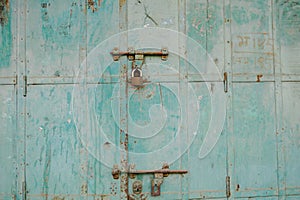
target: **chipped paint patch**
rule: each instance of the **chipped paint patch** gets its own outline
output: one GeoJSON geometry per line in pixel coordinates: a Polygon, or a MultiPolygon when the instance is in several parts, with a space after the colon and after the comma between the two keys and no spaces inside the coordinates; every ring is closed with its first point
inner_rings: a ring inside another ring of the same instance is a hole
{"type": "Polygon", "coordinates": [[[8,23],[9,13],[9,0],[0,0],[0,22],[1,26],[3,26],[7,24],[8,23]]]}

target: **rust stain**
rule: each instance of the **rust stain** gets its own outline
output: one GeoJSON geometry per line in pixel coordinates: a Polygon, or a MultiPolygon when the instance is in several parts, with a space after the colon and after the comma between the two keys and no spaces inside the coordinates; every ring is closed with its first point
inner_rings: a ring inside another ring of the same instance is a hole
{"type": "Polygon", "coordinates": [[[127,152],[128,150],[128,133],[126,133],[125,136],[124,143],[124,147],[127,152]]]}
{"type": "Polygon", "coordinates": [[[8,20],[9,8],[9,0],[0,0],[0,23],[2,27],[4,25],[7,24],[8,20]]]}
{"type": "Polygon", "coordinates": [[[264,76],[262,74],[258,74],[260,75],[257,75],[257,79],[256,82],[260,82],[262,77],[264,76]]]}
{"type": "Polygon", "coordinates": [[[125,5],[126,1],[127,0],[119,0],[119,7],[121,8],[125,5]]]}
{"type": "Polygon", "coordinates": [[[5,5],[8,10],[9,6],[9,0],[2,0],[5,1],[5,5]]]}
{"type": "Polygon", "coordinates": [[[88,187],[86,183],[83,183],[81,187],[81,194],[87,194],[88,192],[88,187]]]}
{"type": "Polygon", "coordinates": [[[121,192],[126,194],[128,197],[128,175],[125,174],[121,176],[120,184],[120,188],[121,192]]]}
{"type": "Polygon", "coordinates": [[[88,9],[91,9],[93,13],[98,10],[97,9],[95,6],[96,6],[96,2],[95,4],[94,0],[88,0],[88,9]]]}
{"type": "Polygon", "coordinates": [[[54,200],[65,200],[65,197],[55,196],[51,199],[54,200]]]}

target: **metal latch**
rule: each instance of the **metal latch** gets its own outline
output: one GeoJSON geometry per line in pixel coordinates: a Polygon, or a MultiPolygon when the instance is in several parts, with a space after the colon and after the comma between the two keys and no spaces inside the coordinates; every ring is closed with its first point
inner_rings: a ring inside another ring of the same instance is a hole
{"type": "Polygon", "coordinates": [[[136,175],[143,174],[153,174],[154,176],[152,180],[151,181],[151,195],[154,196],[160,196],[161,192],[161,189],[160,189],[164,179],[164,177],[168,177],[171,174],[185,174],[189,172],[186,170],[170,170],[168,164],[164,164],[162,168],[163,169],[151,170],[135,170],[131,168],[133,167],[129,167],[129,169],[123,172],[120,171],[117,165],[114,165],[114,167],[112,171],[112,175],[114,179],[118,179],[119,178],[121,173],[125,173],[129,175],[129,177],[133,179],[134,177],[135,179],[136,175]]]}
{"type": "Polygon", "coordinates": [[[161,51],[148,51],[134,50],[133,48],[129,48],[128,51],[119,51],[119,49],[118,48],[114,48],[110,53],[113,57],[114,62],[119,60],[121,56],[127,56],[128,60],[132,61],[135,60],[143,60],[145,56],[161,56],[161,59],[166,61],[169,53],[167,48],[162,48],[161,51]]]}

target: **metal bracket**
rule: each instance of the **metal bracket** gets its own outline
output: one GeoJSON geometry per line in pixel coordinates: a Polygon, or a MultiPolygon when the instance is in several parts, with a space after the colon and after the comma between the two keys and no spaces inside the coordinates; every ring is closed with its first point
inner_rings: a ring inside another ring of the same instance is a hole
{"type": "Polygon", "coordinates": [[[27,86],[28,88],[27,81],[27,76],[25,76],[27,75],[23,76],[24,83],[23,92],[23,96],[26,97],[27,95],[27,86]]]}
{"type": "Polygon", "coordinates": [[[223,81],[224,85],[224,92],[227,93],[228,91],[228,76],[227,72],[224,72],[224,77],[223,81]]]}
{"type": "Polygon", "coordinates": [[[150,51],[134,50],[133,48],[129,48],[128,51],[119,51],[119,50],[116,46],[110,53],[112,56],[114,61],[118,61],[119,60],[121,56],[127,56],[128,60],[132,61],[135,60],[144,60],[144,57],[147,56],[161,56],[161,59],[165,61],[167,58],[169,53],[167,48],[162,48],[161,51],[150,51]]]}

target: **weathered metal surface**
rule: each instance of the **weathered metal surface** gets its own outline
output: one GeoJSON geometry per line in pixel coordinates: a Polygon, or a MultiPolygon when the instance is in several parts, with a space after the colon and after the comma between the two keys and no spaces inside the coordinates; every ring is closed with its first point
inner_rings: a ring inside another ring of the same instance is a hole
{"type": "Polygon", "coordinates": [[[0,121],[1,126],[0,137],[0,157],[1,161],[0,170],[0,175],[3,181],[0,182],[0,198],[2,199],[6,198],[5,196],[9,197],[14,195],[18,191],[16,191],[17,155],[16,148],[14,148],[16,141],[16,96],[15,98],[16,92],[14,85],[0,85],[1,94],[0,99],[0,106],[1,110],[0,121]]]}
{"type": "Polygon", "coordinates": [[[298,82],[287,82],[282,84],[283,106],[283,111],[282,115],[283,117],[282,128],[282,132],[284,133],[282,137],[282,141],[280,141],[281,147],[281,151],[283,154],[285,173],[283,174],[284,178],[284,188],[287,195],[298,194],[300,190],[299,187],[300,177],[295,175],[300,168],[299,157],[300,145],[299,147],[300,142],[299,127],[300,116],[298,111],[300,106],[299,102],[300,94],[300,87],[298,82]]]}
{"type": "Polygon", "coordinates": [[[0,0],[0,7],[0,159],[0,199],[197,199],[202,198],[227,199],[300,199],[299,163],[300,145],[299,113],[300,83],[300,2],[296,0],[133,0],[66,0],[62,1],[46,0],[42,1],[0,0]],[[122,56],[114,63],[109,52],[115,47],[124,50],[129,48],[144,49],[151,47],[159,51],[165,47],[169,49],[168,60],[161,60],[162,52],[156,57],[135,56],[138,63],[143,59],[143,87],[134,87],[130,84],[132,63],[122,56]],[[158,197],[151,196],[151,182],[154,176],[144,174],[158,169],[169,160],[170,168],[190,172],[184,176],[171,175],[163,179],[158,197]],[[118,180],[112,177],[113,164],[118,164],[122,172],[135,164],[135,177],[115,170],[114,175],[119,175],[118,180]],[[221,130],[211,128],[220,126],[218,119],[211,124],[216,115],[223,116],[222,105],[226,110],[226,120],[221,130]],[[206,134],[210,130],[219,130],[220,134],[206,134]]]}
{"type": "Polygon", "coordinates": [[[232,182],[235,189],[234,196],[250,196],[254,194],[259,195],[276,195],[277,191],[277,181],[276,142],[275,115],[274,84],[272,83],[242,83],[233,85],[233,113],[234,117],[233,124],[234,136],[231,138],[230,143],[239,145],[233,145],[234,157],[232,182]]]}

